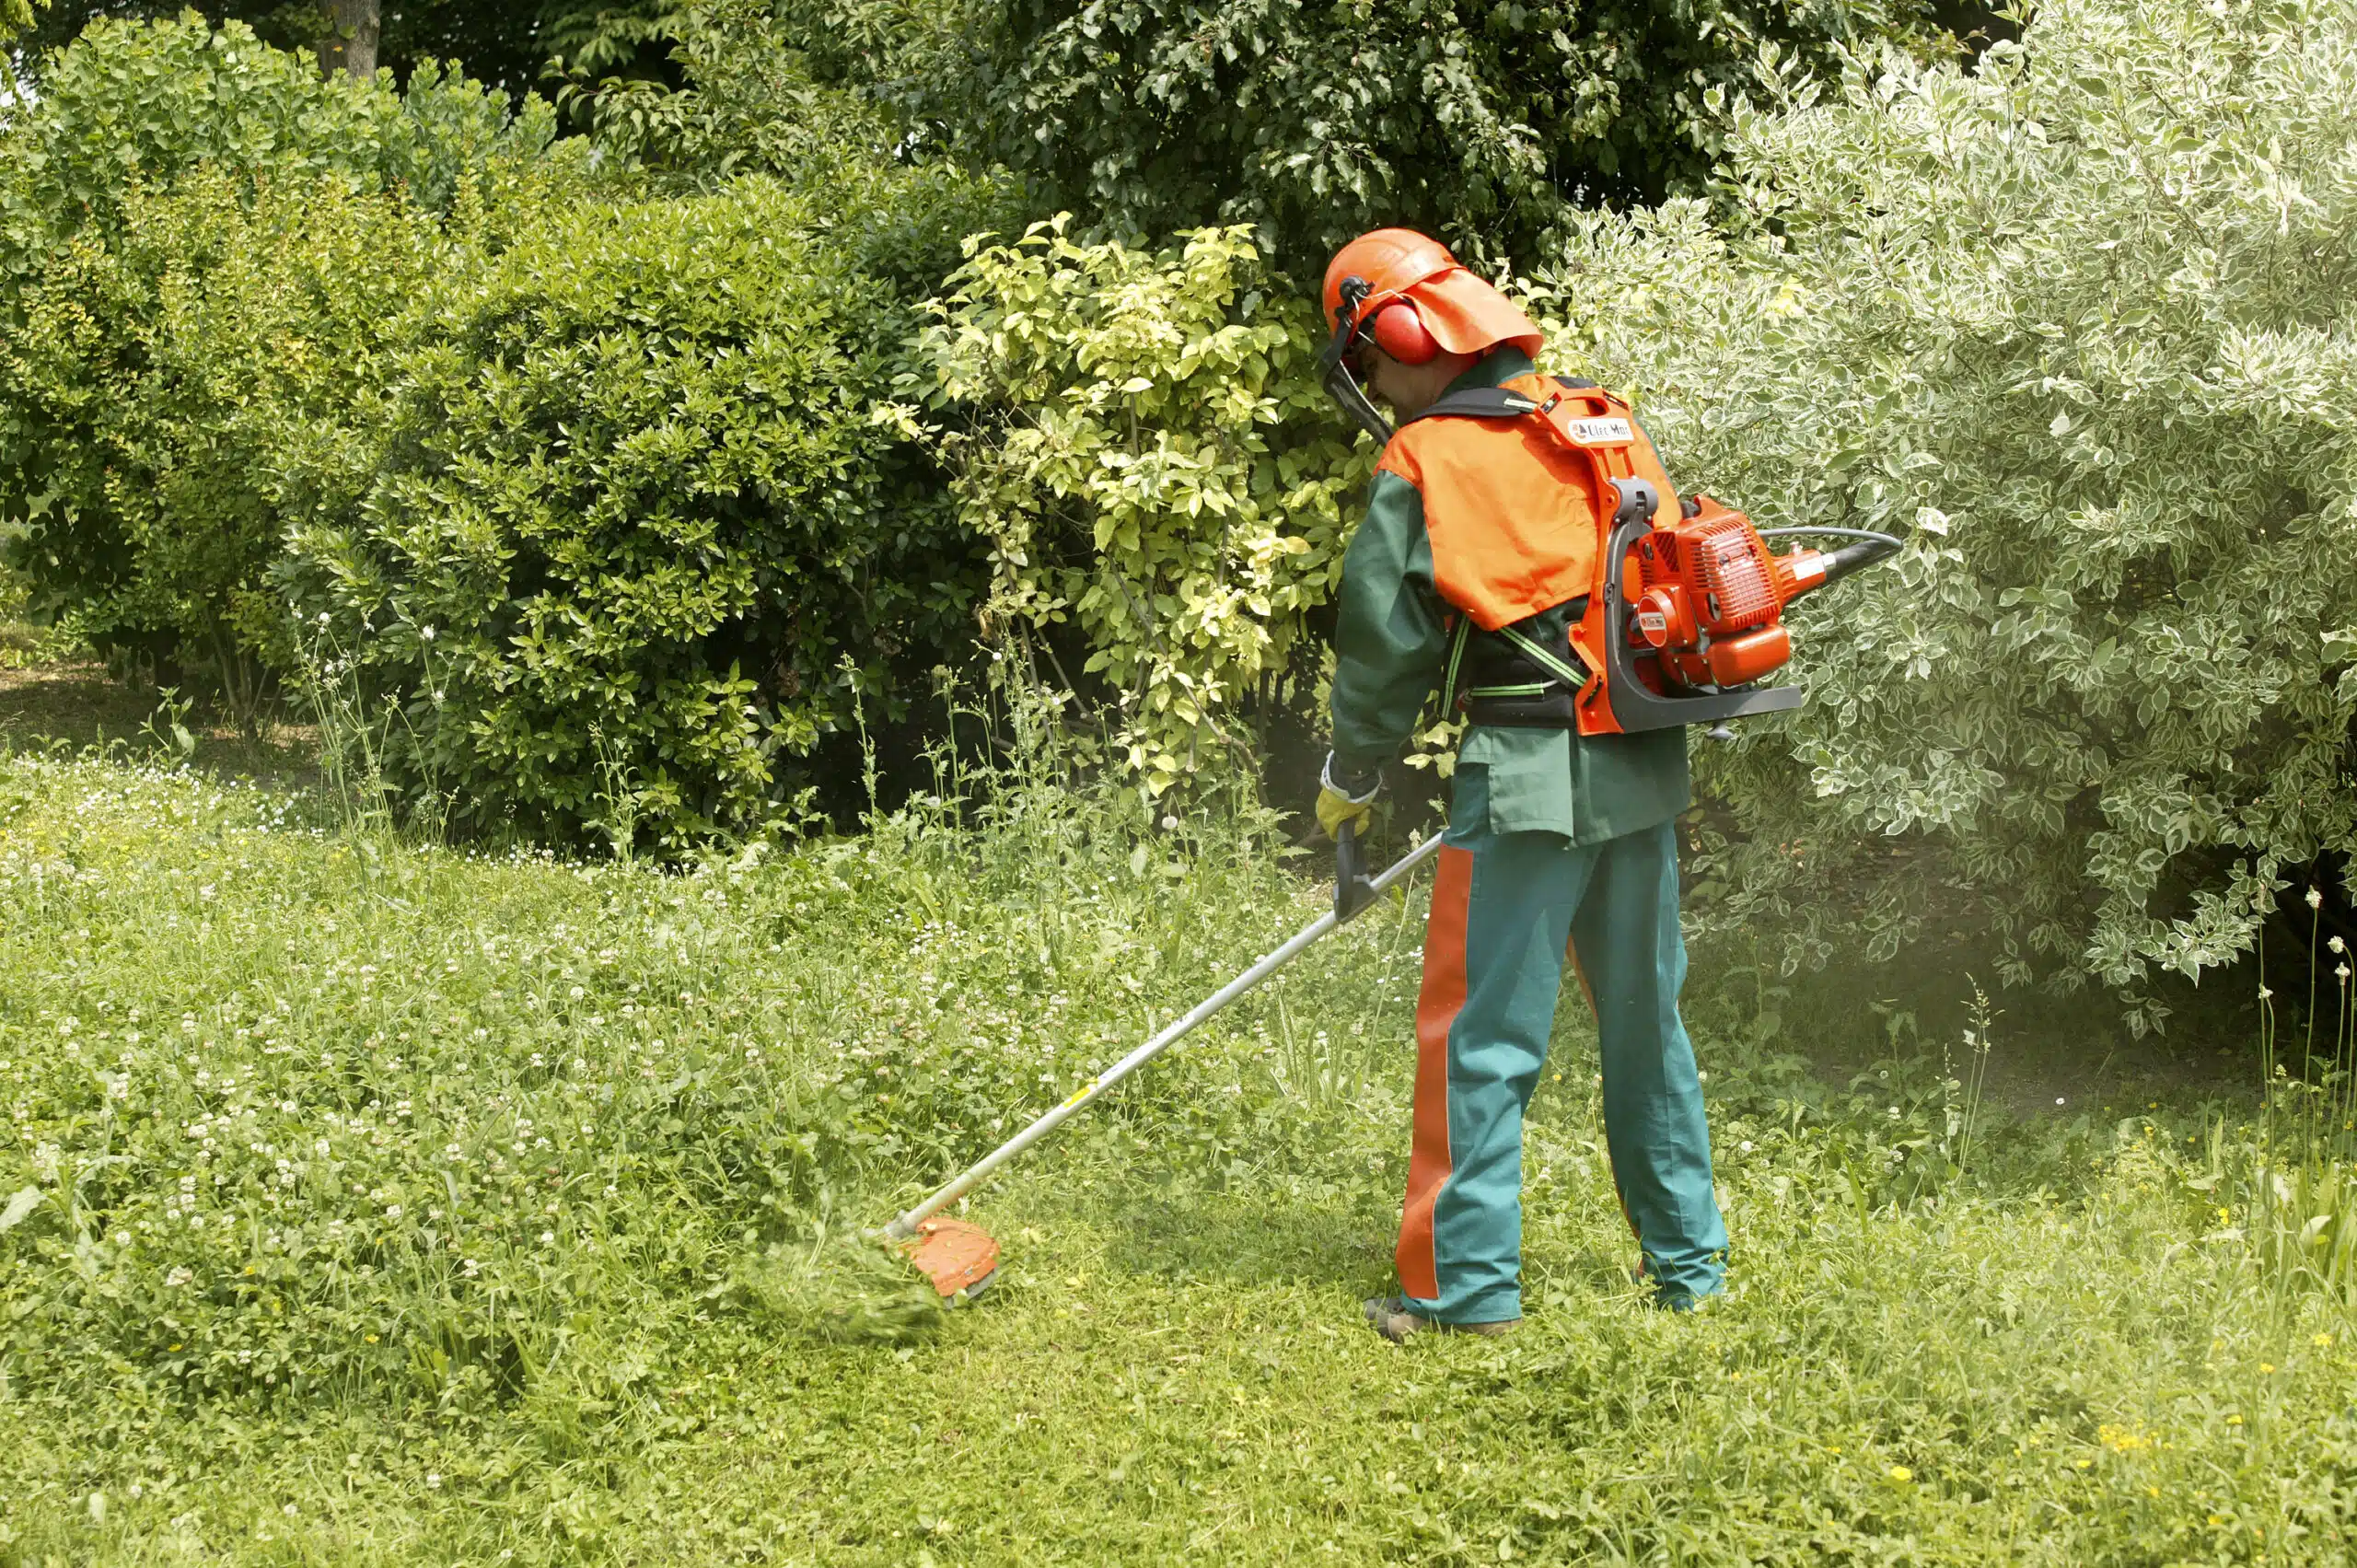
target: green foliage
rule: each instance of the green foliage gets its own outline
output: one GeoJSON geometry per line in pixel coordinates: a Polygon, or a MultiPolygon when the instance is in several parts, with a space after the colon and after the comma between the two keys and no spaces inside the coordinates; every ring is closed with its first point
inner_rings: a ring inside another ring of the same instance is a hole
{"type": "MultiPolygon", "coordinates": [[[[1370,226],[1405,223],[1436,232],[1469,256],[1527,259],[1543,253],[1573,209],[1600,200],[1648,200],[1701,185],[1719,153],[1727,112],[1789,64],[1828,71],[1842,52],[1894,38],[1924,48],[1933,36],[1916,0],[1708,0],[1671,6],[1638,0],[1552,0],[1504,6],[1461,0],[1301,6],[1289,0],[1021,0],[971,10],[968,23],[981,51],[949,38],[911,65],[933,78],[933,112],[969,156],[993,157],[1036,181],[1040,199],[1121,234],[1160,234],[1209,221],[1258,223],[1277,243],[1288,272],[1313,279],[1341,242],[1370,226]]],[[[901,20],[910,6],[834,6],[901,20]]],[[[923,105],[923,75],[897,88],[923,105]]]]}
{"type": "Polygon", "coordinates": [[[1084,674],[1100,675],[1118,703],[1118,745],[1150,796],[1205,764],[1213,742],[1236,742],[1234,710],[1250,695],[1287,703],[1317,673],[1295,667],[1312,610],[1328,600],[1340,575],[1345,508],[1367,474],[1315,379],[1315,311],[1273,280],[1248,226],[1194,231],[1160,253],[1070,240],[1061,222],[1034,226],[1018,243],[981,248],[951,280],[941,319],[921,341],[935,401],[970,405],[978,428],[957,439],[958,503],[969,526],[990,540],[994,567],[990,612],[995,623],[1017,629],[1075,625],[1088,651],[1084,674]]]}
{"type": "Polygon", "coordinates": [[[316,498],[295,529],[288,584],[320,660],[385,717],[385,781],[414,805],[452,798],[458,819],[570,837],[598,822],[621,840],[668,844],[763,828],[793,793],[784,761],[851,721],[857,692],[904,696],[968,638],[974,555],[923,459],[876,401],[910,318],[890,286],[857,268],[859,212],[750,178],[712,197],[586,203],[543,215],[487,265],[448,270],[416,311],[386,400],[354,420],[359,451],[318,471],[316,498]]]}
{"type": "MultiPolygon", "coordinates": [[[[405,83],[417,68],[444,61],[459,61],[470,75],[517,97],[542,83],[550,65],[585,64],[605,75],[659,65],[660,50],[647,47],[679,6],[676,0],[389,0],[382,6],[377,63],[405,83]]],[[[168,20],[192,11],[215,27],[233,21],[250,27],[262,41],[284,51],[308,52],[331,27],[319,0],[50,0],[22,43],[40,71],[46,52],[62,50],[98,20],[168,20]]],[[[2,9],[21,0],[0,0],[2,9]]]]}
{"type": "MultiPolygon", "coordinates": [[[[424,68],[406,93],[320,77],[307,61],[263,47],[239,27],[215,33],[189,21],[151,26],[100,25],[55,62],[30,112],[2,134],[10,155],[0,190],[0,519],[13,526],[8,556],[29,578],[43,614],[68,617],[98,648],[162,671],[180,663],[211,668],[232,708],[250,723],[266,665],[284,667],[288,648],[264,571],[278,552],[284,469],[318,426],[349,401],[398,314],[437,264],[441,212],[461,203],[479,216],[542,158],[553,124],[537,99],[515,117],[475,84],[424,68]]],[[[533,180],[554,178],[562,163],[534,169],[533,180]]]]}
{"type": "Polygon", "coordinates": [[[1790,722],[1701,754],[1705,779],[1745,832],[1718,860],[1720,923],[1775,933],[1787,963],[1891,954],[1906,938],[1984,923],[2003,937],[2009,982],[2040,972],[2120,988],[2141,1027],[2165,1013],[2147,987],[2158,970],[2196,976],[2245,952],[2288,868],[2357,842],[2349,749],[2357,700],[2357,178],[2348,158],[2357,92],[2357,4],[2330,0],[2215,6],[2189,0],[2054,0],[1971,74],[1893,61],[1777,114],[1740,112],[1730,157],[1743,226],[1723,241],[1693,205],[1589,222],[1535,294],[1576,366],[1634,392],[1675,472],[1774,522],[1914,530],[1901,561],[1801,605],[1797,638],[1812,703],[1790,722]]]}
{"type": "Polygon", "coordinates": [[[268,184],[241,198],[230,177],[206,168],[169,193],[132,192],[111,247],[87,233],[66,243],[21,297],[21,330],[0,367],[0,395],[18,414],[18,485],[41,464],[27,534],[13,549],[48,604],[96,646],[163,669],[180,662],[211,667],[233,711],[251,720],[265,667],[288,668],[291,652],[267,569],[279,552],[280,467],[287,446],[348,400],[356,365],[432,270],[438,246],[435,225],[406,206],[332,182],[287,192],[268,184]]]}

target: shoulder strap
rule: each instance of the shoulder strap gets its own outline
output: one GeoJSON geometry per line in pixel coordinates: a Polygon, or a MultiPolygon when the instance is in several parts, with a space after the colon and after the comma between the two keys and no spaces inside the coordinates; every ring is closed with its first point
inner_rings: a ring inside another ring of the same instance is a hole
{"type": "MultiPolygon", "coordinates": [[[[1445,396],[1417,414],[1400,423],[1402,426],[1425,419],[1439,417],[1466,417],[1488,419],[1512,419],[1538,412],[1544,405],[1525,395],[1500,386],[1469,388],[1445,396]]],[[[1583,378],[1556,377],[1550,379],[1565,390],[1599,390],[1597,382],[1583,378]]]]}
{"type": "Polygon", "coordinates": [[[1400,428],[1422,420],[1441,417],[1467,417],[1489,419],[1516,419],[1538,411],[1541,405],[1530,398],[1498,386],[1469,388],[1445,396],[1401,424],[1400,428]]]}

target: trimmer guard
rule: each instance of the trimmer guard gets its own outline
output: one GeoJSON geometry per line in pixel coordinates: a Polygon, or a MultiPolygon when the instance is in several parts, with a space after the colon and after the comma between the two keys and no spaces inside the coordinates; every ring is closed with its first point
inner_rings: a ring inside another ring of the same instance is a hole
{"type": "Polygon", "coordinates": [[[927,1278],[944,1300],[971,1299],[993,1281],[999,1260],[999,1245],[985,1230],[965,1222],[935,1216],[919,1222],[914,1236],[897,1244],[906,1257],[927,1278]]]}

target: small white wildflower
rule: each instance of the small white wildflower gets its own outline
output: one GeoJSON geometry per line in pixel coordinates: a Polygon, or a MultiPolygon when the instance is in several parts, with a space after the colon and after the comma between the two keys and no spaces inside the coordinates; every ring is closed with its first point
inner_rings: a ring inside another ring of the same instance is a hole
{"type": "Polygon", "coordinates": [[[331,622],[331,617],[329,611],[321,610],[317,617],[317,624],[322,627],[328,626],[331,622]]]}
{"type": "Polygon", "coordinates": [[[426,625],[420,628],[420,633],[421,640],[430,643],[435,639],[435,629],[430,625],[426,625]]]}
{"type": "Polygon", "coordinates": [[[175,1289],[183,1287],[192,1282],[193,1278],[192,1271],[184,1265],[174,1267],[166,1277],[167,1287],[175,1289]]]}
{"type": "Polygon", "coordinates": [[[552,1245],[556,1239],[553,1231],[545,1230],[540,1234],[540,1243],[544,1246],[552,1245]]]}
{"type": "Polygon", "coordinates": [[[442,1476],[437,1472],[428,1472],[425,1478],[427,1487],[431,1490],[438,1490],[442,1483],[442,1476]]]}
{"type": "Polygon", "coordinates": [[[2322,896],[2320,890],[2313,887],[2305,893],[2305,901],[2312,911],[2319,909],[2322,901],[2322,896]]]}
{"type": "Polygon", "coordinates": [[[2064,1097],[2056,1097],[2054,1103],[2058,1106],[2063,1106],[2066,1102],[2064,1097]]]}
{"type": "Polygon", "coordinates": [[[1752,1141],[1745,1140],[1740,1143],[1739,1147],[1741,1151],[1747,1154],[1754,1151],[1755,1146],[1752,1141]]]}
{"type": "Polygon", "coordinates": [[[387,1206],[385,1213],[386,1217],[389,1219],[397,1219],[401,1217],[402,1211],[401,1204],[394,1203],[387,1206]]]}
{"type": "Polygon", "coordinates": [[[2336,954],[2340,954],[2345,951],[2344,940],[2337,935],[2328,939],[2328,947],[2336,954]]]}

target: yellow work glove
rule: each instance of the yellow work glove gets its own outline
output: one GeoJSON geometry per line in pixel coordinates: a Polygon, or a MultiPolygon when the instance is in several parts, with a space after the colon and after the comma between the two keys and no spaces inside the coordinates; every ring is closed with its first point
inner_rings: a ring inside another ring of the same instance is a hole
{"type": "Polygon", "coordinates": [[[1379,775],[1365,782],[1362,792],[1354,793],[1341,786],[1335,779],[1333,759],[1330,752],[1321,774],[1321,789],[1316,806],[1317,819],[1329,838],[1338,838],[1342,826],[1348,822],[1363,831],[1380,787],[1379,775]]]}

